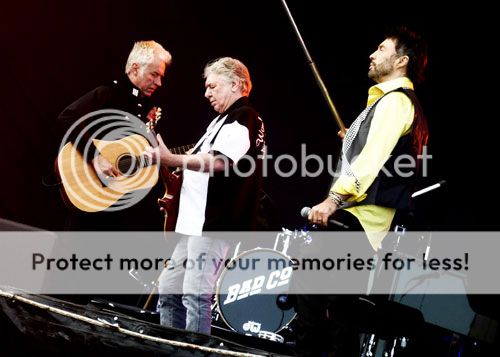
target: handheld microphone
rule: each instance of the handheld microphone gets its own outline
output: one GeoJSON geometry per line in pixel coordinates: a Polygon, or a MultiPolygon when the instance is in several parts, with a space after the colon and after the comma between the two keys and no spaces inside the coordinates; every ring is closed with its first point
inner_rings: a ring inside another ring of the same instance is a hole
{"type": "MultiPolygon", "coordinates": [[[[331,218],[329,218],[328,222],[335,225],[339,226],[345,229],[349,229],[349,226],[341,222],[331,218]]],[[[304,207],[301,209],[301,213],[300,213],[303,218],[307,219],[311,209],[310,207],[304,207]]]]}

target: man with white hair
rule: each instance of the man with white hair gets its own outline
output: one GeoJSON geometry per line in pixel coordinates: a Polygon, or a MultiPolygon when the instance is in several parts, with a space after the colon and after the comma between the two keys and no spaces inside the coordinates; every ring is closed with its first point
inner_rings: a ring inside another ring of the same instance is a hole
{"type": "Polygon", "coordinates": [[[209,231],[247,231],[255,229],[262,172],[262,157],[265,147],[265,134],[263,122],[248,100],[252,85],[247,67],[237,59],[226,57],[210,62],[204,69],[205,95],[218,115],[209,125],[204,136],[199,140],[191,154],[177,155],[170,152],[159,135],[159,160],[164,166],[184,168],[184,178],[181,190],[178,216],[175,231],[182,235],[171,257],[171,262],[159,278],[159,306],[162,325],[210,334],[211,328],[211,311],[212,293],[222,265],[216,266],[215,262],[224,261],[230,246],[227,241],[212,236],[209,231]],[[201,263],[191,268],[183,266],[184,261],[195,261],[201,263]]]}
{"type": "MultiPolygon", "coordinates": [[[[59,115],[58,120],[65,132],[80,119],[90,113],[105,109],[119,110],[130,114],[145,122],[151,119],[156,109],[149,98],[162,84],[166,69],[172,59],[171,54],[155,41],[139,41],[134,44],[126,63],[124,76],[107,84],[99,86],[81,97],[71,104],[59,115]]],[[[158,188],[149,193],[141,202],[123,212],[103,212],[89,213],[79,212],[70,214],[66,229],[75,230],[162,230],[162,216],[157,212],[152,213],[156,208],[156,199],[164,194],[158,188]],[[134,219],[130,219],[135,213],[140,214],[134,219]],[[149,208],[151,214],[143,210],[149,208]]],[[[98,175],[112,180],[119,176],[120,172],[102,155],[92,142],[103,125],[94,125],[99,116],[92,115],[77,125],[77,130],[73,130],[69,139],[82,154],[89,164],[93,165],[98,175]],[[76,141],[78,135],[83,136],[76,141]]]]}

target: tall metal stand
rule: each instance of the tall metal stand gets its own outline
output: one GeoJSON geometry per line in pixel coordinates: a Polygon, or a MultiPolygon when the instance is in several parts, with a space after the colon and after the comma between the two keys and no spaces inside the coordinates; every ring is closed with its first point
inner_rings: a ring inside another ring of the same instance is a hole
{"type": "Polygon", "coordinates": [[[324,97],[327,102],[329,108],[332,113],[337,124],[341,132],[344,134],[346,133],[346,129],[344,124],[341,119],[328,91],[310,54],[303,39],[297,26],[291,13],[285,0],[281,0],[283,6],[286,12],[293,27],[295,33],[304,52],[307,59],[307,62],[311,69],[313,73],[315,79],[324,97]]]}

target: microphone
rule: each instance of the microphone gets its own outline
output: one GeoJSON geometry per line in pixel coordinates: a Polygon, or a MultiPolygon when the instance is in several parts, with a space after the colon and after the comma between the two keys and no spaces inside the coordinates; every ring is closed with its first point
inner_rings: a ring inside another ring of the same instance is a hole
{"type": "MultiPolygon", "coordinates": [[[[349,226],[341,222],[331,218],[329,218],[328,222],[335,225],[339,226],[345,229],[349,229],[349,226]]],[[[300,213],[303,218],[307,219],[311,209],[310,207],[304,207],[301,209],[301,213],[300,213]]]]}

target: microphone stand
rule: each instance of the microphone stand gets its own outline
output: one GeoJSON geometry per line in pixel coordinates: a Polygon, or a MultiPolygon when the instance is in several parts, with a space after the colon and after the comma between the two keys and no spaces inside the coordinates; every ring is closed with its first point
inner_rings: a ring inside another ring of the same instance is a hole
{"type": "MultiPolygon", "coordinates": [[[[441,181],[435,184],[426,187],[420,190],[414,192],[410,197],[415,198],[419,196],[427,193],[441,187],[445,184],[446,184],[446,180],[441,180],[441,181]]],[[[393,232],[397,233],[397,238],[396,242],[394,242],[393,250],[395,253],[398,249],[401,237],[404,236],[404,235],[406,231],[406,227],[403,225],[396,225],[393,232]]],[[[427,248],[425,254],[426,259],[429,253],[430,245],[430,236],[427,248]]]]}
{"type": "Polygon", "coordinates": [[[446,183],[446,181],[445,180],[441,180],[440,182],[429,186],[425,188],[420,190],[413,193],[411,197],[414,198],[419,196],[428,192],[436,189],[440,187],[446,183]]]}
{"type": "Polygon", "coordinates": [[[307,59],[307,62],[311,69],[313,73],[315,79],[324,97],[327,102],[329,108],[332,113],[337,124],[341,132],[344,134],[346,133],[346,129],[344,124],[341,119],[325,85],[313,60],[309,52],[301,35],[297,26],[289,9],[285,0],[281,0],[283,6],[287,14],[302,48],[304,52],[307,59]]]}
{"type": "MultiPolygon", "coordinates": [[[[439,273],[435,272],[418,277],[414,277],[408,281],[405,287],[406,291],[397,297],[396,292],[396,287],[400,280],[401,270],[397,270],[390,278],[390,285],[389,289],[388,300],[396,302],[400,304],[407,305],[402,301],[406,295],[430,278],[438,277],[439,273]],[[409,282],[416,281],[412,286],[408,287],[409,282]]],[[[374,355],[373,350],[377,351],[378,337],[373,333],[366,335],[362,346],[363,352],[362,356],[370,356],[374,355]]],[[[401,238],[406,234],[406,227],[403,225],[396,225],[393,231],[397,234],[397,238],[392,247],[392,253],[399,254],[399,246],[401,238]]],[[[438,183],[426,187],[413,193],[410,197],[414,198],[427,193],[443,186],[447,182],[443,180],[438,183]]],[[[367,295],[370,295],[372,289],[375,283],[376,275],[380,276],[382,269],[381,265],[370,273],[367,290],[367,295]]],[[[393,339],[391,343],[391,356],[392,356],[399,340],[401,348],[405,348],[407,339],[404,335],[393,339]]],[[[423,260],[427,261],[429,256],[432,236],[432,232],[429,232],[429,236],[427,241],[423,260]]],[[[378,252],[375,256],[375,265],[380,264],[381,256],[378,252]]],[[[389,341],[383,343],[384,349],[389,341]]],[[[424,235],[420,237],[424,240],[424,235]]],[[[420,307],[418,310],[422,310],[420,307]]]]}

